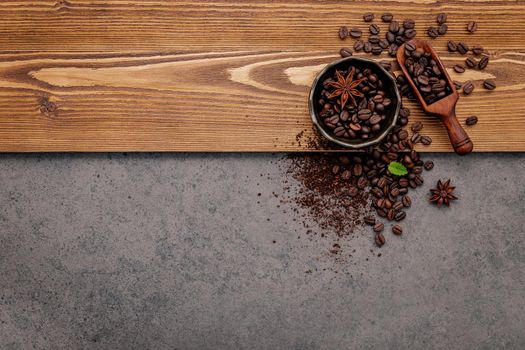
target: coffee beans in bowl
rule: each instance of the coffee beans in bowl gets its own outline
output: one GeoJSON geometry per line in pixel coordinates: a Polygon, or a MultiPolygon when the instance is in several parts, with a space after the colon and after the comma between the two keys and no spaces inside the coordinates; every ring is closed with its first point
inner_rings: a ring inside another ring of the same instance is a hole
{"type": "Polygon", "coordinates": [[[399,113],[401,99],[394,78],[379,64],[372,60],[352,57],[348,57],[327,66],[316,78],[312,87],[310,95],[310,111],[312,119],[321,134],[329,140],[341,146],[352,148],[360,148],[369,146],[377,143],[384,138],[395,124],[399,113]]]}

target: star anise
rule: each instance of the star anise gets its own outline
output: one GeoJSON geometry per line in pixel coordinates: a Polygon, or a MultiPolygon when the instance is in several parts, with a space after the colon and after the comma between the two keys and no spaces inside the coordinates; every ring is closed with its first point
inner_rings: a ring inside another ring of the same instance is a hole
{"type": "Polygon", "coordinates": [[[346,78],[338,71],[336,71],[337,81],[330,82],[329,85],[336,89],[329,95],[329,99],[330,98],[340,97],[340,101],[341,109],[343,109],[348,101],[349,97],[352,101],[354,106],[358,105],[357,104],[354,96],[358,97],[362,97],[365,95],[357,89],[358,85],[366,79],[364,78],[356,80],[352,80],[355,73],[355,69],[353,66],[346,78]]]}
{"type": "Polygon", "coordinates": [[[430,199],[431,202],[435,202],[439,207],[444,204],[449,206],[451,200],[457,200],[458,198],[452,194],[455,188],[456,187],[450,186],[450,179],[442,183],[440,179],[437,184],[437,188],[430,190],[432,195],[430,199]]]}

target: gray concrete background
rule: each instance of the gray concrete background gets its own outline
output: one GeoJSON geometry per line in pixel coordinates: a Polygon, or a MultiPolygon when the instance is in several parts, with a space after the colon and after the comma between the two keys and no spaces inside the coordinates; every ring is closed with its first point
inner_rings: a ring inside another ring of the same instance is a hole
{"type": "Polygon", "coordinates": [[[0,155],[0,349],[521,349],[525,348],[525,242],[525,154],[479,154],[461,158],[451,155],[433,155],[437,168],[425,175],[425,186],[414,195],[415,202],[404,225],[408,232],[401,238],[387,234],[388,244],[380,250],[373,247],[369,228],[358,229],[354,238],[341,241],[346,258],[339,261],[327,254],[334,237],[306,239],[301,221],[292,213],[293,203],[279,207],[271,192],[283,192],[282,155],[190,154],[0,155]],[[439,210],[425,203],[427,190],[439,178],[452,177],[461,200],[450,209],[439,210]]]}

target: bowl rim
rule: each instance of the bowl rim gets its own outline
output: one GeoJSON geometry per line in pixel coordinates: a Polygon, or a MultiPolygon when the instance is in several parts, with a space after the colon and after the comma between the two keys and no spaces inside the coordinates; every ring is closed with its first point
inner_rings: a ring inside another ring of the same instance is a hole
{"type": "Polygon", "coordinates": [[[322,136],[334,143],[347,148],[356,149],[360,149],[375,145],[387,136],[391,129],[396,125],[401,107],[401,98],[397,84],[394,76],[390,73],[376,61],[371,59],[351,56],[352,57],[343,58],[328,64],[316,75],[311,87],[309,97],[309,112],[313,123],[322,136]],[[327,71],[337,66],[352,61],[358,61],[373,65],[378,69],[382,71],[389,80],[393,87],[394,93],[397,101],[394,115],[390,124],[387,128],[373,140],[364,140],[360,143],[350,143],[339,139],[329,133],[321,124],[321,122],[315,111],[315,92],[317,87],[320,82],[322,76],[326,74],[327,71]]]}

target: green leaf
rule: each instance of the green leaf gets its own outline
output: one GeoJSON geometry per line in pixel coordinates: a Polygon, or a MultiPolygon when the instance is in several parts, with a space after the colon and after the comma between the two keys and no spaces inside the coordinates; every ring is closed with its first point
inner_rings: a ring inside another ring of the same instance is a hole
{"type": "Polygon", "coordinates": [[[404,165],[398,162],[394,162],[396,161],[389,163],[388,169],[390,173],[396,176],[402,176],[408,174],[408,171],[404,165]]]}

